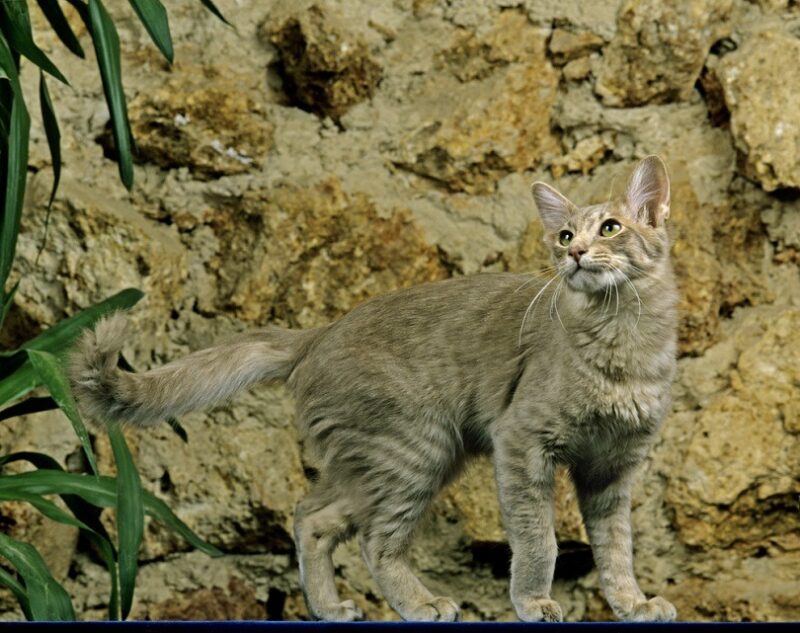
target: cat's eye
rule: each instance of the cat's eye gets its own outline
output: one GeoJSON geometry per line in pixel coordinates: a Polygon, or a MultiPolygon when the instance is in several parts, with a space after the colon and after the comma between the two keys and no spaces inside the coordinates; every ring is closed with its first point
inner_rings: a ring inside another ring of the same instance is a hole
{"type": "Polygon", "coordinates": [[[573,234],[570,231],[564,230],[559,233],[559,243],[563,246],[568,246],[573,238],[573,234]]]}
{"type": "Polygon", "coordinates": [[[622,227],[620,223],[614,219],[609,219],[604,221],[600,229],[600,235],[604,237],[611,237],[615,235],[621,231],[622,227]]]}

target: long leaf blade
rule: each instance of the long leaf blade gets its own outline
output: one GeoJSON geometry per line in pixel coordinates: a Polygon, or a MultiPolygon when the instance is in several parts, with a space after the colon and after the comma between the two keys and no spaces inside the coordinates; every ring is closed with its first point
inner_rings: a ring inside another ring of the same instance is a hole
{"type": "Polygon", "coordinates": [[[47,518],[57,522],[91,532],[91,528],[58,506],[41,495],[31,493],[24,491],[13,491],[13,489],[0,492],[0,501],[23,501],[31,505],[47,518]]]}
{"type": "Polygon", "coordinates": [[[33,618],[37,620],[60,621],[70,621],[75,619],[75,613],[68,594],[52,575],[40,554],[32,545],[18,541],[0,532],[0,555],[4,556],[18,572],[25,582],[30,607],[33,618]]]}
{"type": "Polygon", "coordinates": [[[107,104],[110,113],[121,181],[129,191],[133,185],[132,141],[124,92],[122,87],[119,37],[115,27],[101,0],[89,0],[89,14],[91,26],[91,32],[107,104]]]}
{"type": "Polygon", "coordinates": [[[0,328],[1,328],[10,309],[15,295],[19,287],[19,279],[7,294],[4,294],[2,286],[0,286],[0,328]]]}
{"type": "Polygon", "coordinates": [[[128,309],[137,303],[144,295],[139,289],[128,288],[99,303],[94,305],[67,319],[63,320],[21,346],[20,350],[3,358],[0,367],[0,405],[23,397],[39,384],[36,374],[24,350],[41,350],[62,356],[68,351],[75,340],[85,328],[90,327],[105,315],[116,310],[128,309]]]}
{"type": "Polygon", "coordinates": [[[32,397],[25,400],[0,411],[0,421],[16,417],[57,409],[59,405],[50,397],[32,397]]]}
{"type": "Polygon", "coordinates": [[[30,604],[24,587],[10,574],[0,567],[0,585],[5,586],[11,590],[18,602],[27,620],[32,620],[33,616],[30,610],[30,604]]]}
{"type": "Polygon", "coordinates": [[[59,185],[61,172],[60,131],[52,102],[43,72],[40,76],[40,88],[39,92],[41,113],[53,169],[53,183],[50,196],[48,201],[43,240],[40,252],[44,247],[46,239],[52,205],[59,185]]]}
{"type": "Polygon", "coordinates": [[[80,58],[84,58],[85,54],[81,45],[71,27],[66,17],[60,7],[57,0],[37,0],[40,8],[56,34],[62,42],[69,50],[80,58]]]}
{"type": "Polygon", "coordinates": [[[26,2],[14,1],[10,2],[0,2],[0,16],[4,18],[0,22],[0,27],[11,47],[23,55],[46,72],[68,85],[68,81],[55,65],[35,43],[33,39],[30,18],[26,2]]]}
{"type": "Polygon", "coordinates": [[[78,410],[70,389],[68,379],[58,358],[49,352],[27,349],[28,356],[40,382],[47,388],[50,394],[57,403],[69,420],[82,445],[93,474],[98,474],[98,469],[88,432],[80,417],[78,410]]]}
{"type": "MultiPolygon", "coordinates": [[[[118,608],[118,585],[117,568],[113,546],[107,537],[103,536],[80,519],[77,514],[73,516],[42,496],[24,491],[16,491],[12,489],[0,492],[0,500],[8,500],[23,501],[29,503],[46,517],[54,521],[80,529],[88,540],[93,544],[103,559],[109,573],[111,581],[111,593],[109,603],[109,616],[111,620],[119,619],[118,608]]],[[[24,609],[24,606],[18,595],[18,600],[24,609]]]]}
{"type": "Polygon", "coordinates": [[[30,120],[23,98],[18,75],[16,61],[4,37],[0,33],[0,68],[8,78],[11,85],[12,99],[6,152],[0,153],[0,211],[2,218],[0,225],[0,292],[3,291],[14,257],[26,182],[30,120]]]}
{"type": "MultiPolygon", "coordinates": [[[[39,470],[0,477],[0,491],[10,488],[41,494],[74,494],[99,507],[115,507],[117,490],[115,479],[105,476],[97,477],[59,471],[39,470]]],[[[181,536],[190,544],[207,554],[215,557],[223,554],[219,549],[207,543],[198,537],[184,522],[180,520],[164,502],[145,490],[142,495],[145,513],[168,527],[181,536]]]]}
{"type": "Polygon", "coordinates": [[[213,14],[228,26],[232,26],[216,6],[213,0],[200,0],[203,5],[213,14]]]}
{"type": "Polygon", "coordinates": [[[144,517],[143,494],[139,475],[121,429],[118,425],[109,428],[109,436],[117,467],[117,524],[119,555],[120,597],[122,619],[127,618],[132,605],[138,568],[138,554],[143,536],[144,517]]]}
{"type": "Polygon", "coordinates": [[[128,0],[150,36],[152,40],[170,64],[173,62],[174,56],[173,46],[170,31],[167,11],[159,0],[128,0]]]}

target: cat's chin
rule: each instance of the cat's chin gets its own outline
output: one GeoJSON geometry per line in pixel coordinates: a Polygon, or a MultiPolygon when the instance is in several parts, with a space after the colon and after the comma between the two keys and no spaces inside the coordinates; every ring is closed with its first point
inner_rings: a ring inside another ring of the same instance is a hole
{"type": "Polygon", "coordinates": [[[592,294],[605,291],[608,287],[612,287],[619,282],[614,272],[608,270],[600,269],[578,268],[570,275],[565,278],[567,286],[576,291],[581,293],[592,294]]]}

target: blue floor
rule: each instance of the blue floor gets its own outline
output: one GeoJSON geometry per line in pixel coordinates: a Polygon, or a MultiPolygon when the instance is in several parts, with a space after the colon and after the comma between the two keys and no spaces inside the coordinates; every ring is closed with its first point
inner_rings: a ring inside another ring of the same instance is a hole
{"type": "Polygon", "coordinates": [[[701,623],[638,624],[614,622],[590,623],[508,623],[486,622],[448,623],[361,622],[357,623],[240,621],[187,622],[128,622],[120,623],[98,622],[50,623],[0,623],[0,631],[5,633],[17,630],[29,633],[38,632],[89,632],[113,629],[130,633],[210,633],[218,631],[224,633],[297,633],[313,631],[328,633],[344,631],[387,633],[401,633],[405,631],[426,631],[435,628],[454,633],[459,630],[475,633],[498,633],[504,630],[520,633],[527,629],[543,633],[547,631],[586,633],[600,633],[666,630],[698,631],[709,633],[720,631],[753,631],[765,628],[771,631],[800,631],[800,623],[723,623],[719,622],[701,623]]]}

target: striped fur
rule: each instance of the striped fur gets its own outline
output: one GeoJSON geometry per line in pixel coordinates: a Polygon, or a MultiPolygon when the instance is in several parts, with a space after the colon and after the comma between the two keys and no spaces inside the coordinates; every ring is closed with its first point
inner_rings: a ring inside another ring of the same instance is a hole
{"type": "Polygon", "coordinates": [[[572,472],[606,597],[618,617],[636,620],[671,620],[675,608],[662,598],[646,599],[634,578],[630,526],[630,492],[636,466],[643,460],[669,406],[675,364],[677,295],[669,258],[669,241],[663,224],[668,214],[669,186],[664,164],[650,156],[636,167],[623,200],[582,208],[541,184],[533,189],[545,220],[545,240],[552,249],[555,275],[551,280],[512,274],[479,275],[419,286],[369,300],[332,325],[312,331],[263,330],[138,375],[126,374],[115,367],[124,335],[124,318],[115,315],[82,338],[75,353],[73,384],[82,408],[97,417],[143,424],[216,402],[257,381],[284,378],[297,400],[297,424],[319,461],[320,478],[295,512],[295,532],[302,585],[310,612],[319,619],[352,620],[361,616],[353,601],[339,599],[331,555],[338,543],[357,534],[369,569],[389,603],[405,620],[456,620],[458,603],[432,594],[414,575],[405,557],[414,528],[439,490],[455,477],[471,455],[493,452],[502,513],[512,551],[511,599],[520,620],[561,620],[560,606],[549,597],[556,556],[554,525],[554,471],[562,463],[572,472]],[[580,259],[557,239],[561,230],[571,231],[580,259]],[[612,237],[603,237],[599,227],[613,217],[621,227],[612,237]]]}

